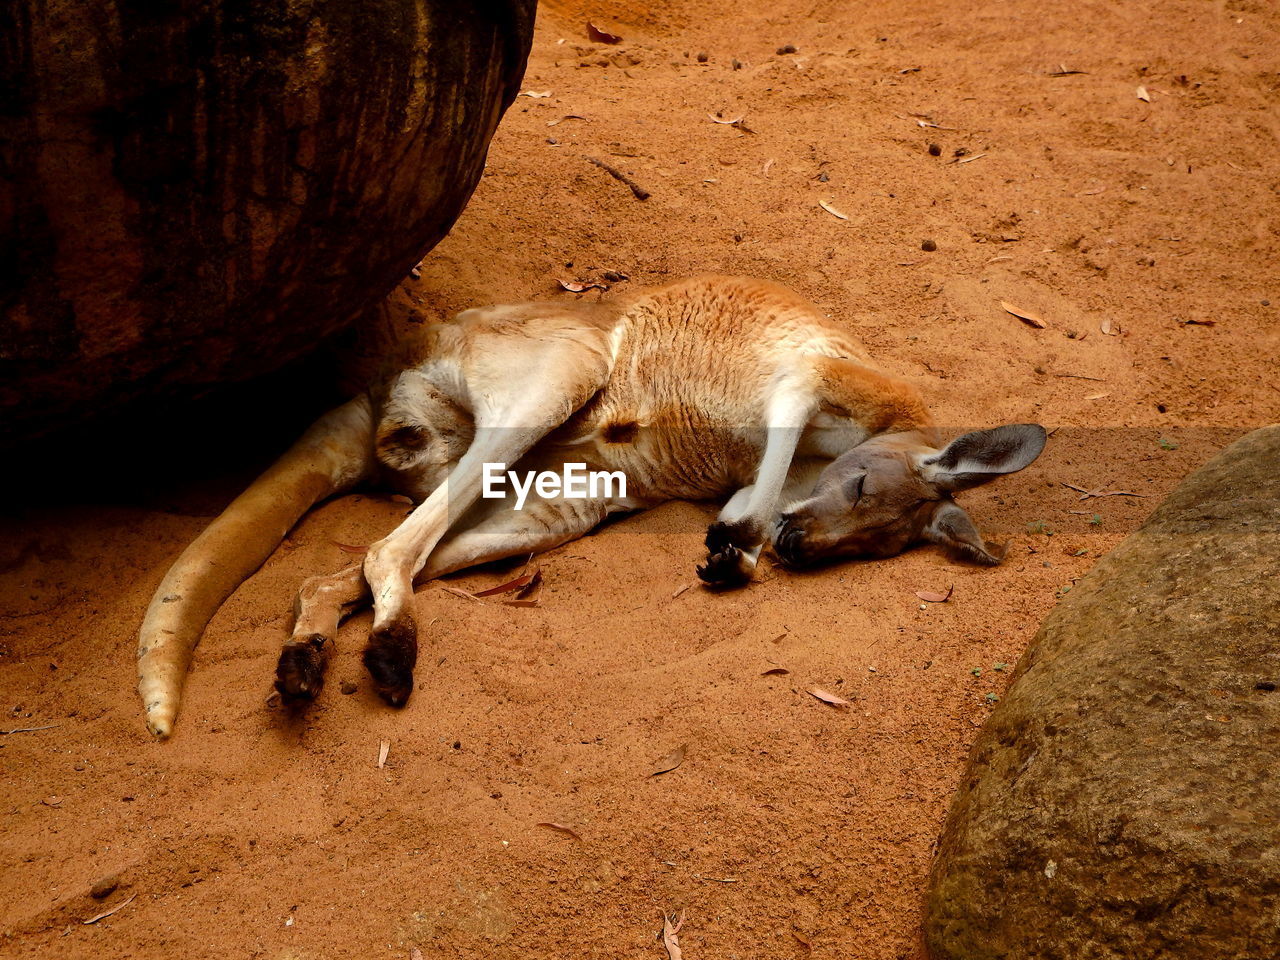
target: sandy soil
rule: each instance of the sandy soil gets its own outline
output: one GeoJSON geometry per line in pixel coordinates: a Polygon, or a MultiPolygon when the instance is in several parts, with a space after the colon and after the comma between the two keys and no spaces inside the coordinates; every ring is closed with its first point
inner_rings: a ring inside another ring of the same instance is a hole
{"type": "MultiPolygon", "coordinates": [[[[714,269],[789,282],[857,333],[888,368],[918,380],[943,422],[971,426],[1034,419],[1059,430],[1034,468],[962,499],[991,537],[1011,539],[1010,561],[995,571],[958,567],[933,550],[801,576],[772,568],[749,590],[718,596],[689,585],[711,506],[673,503],[540,558],[548,589],[539,609],[471,603],[431,584],[416,599],[427,636],[415,699],[399,713],[376,701],[357,664],[368,616],[347,624],[322,702],[295,720],[264,705],[297,583],[348,560],[335,544],[374,541],[403,516],[403,505],[375,496],[349,496],[316,510],[215,619],[199,652],[175,739],[150,742],[133,695],[134,631],[169,560],[323,402],[314,370],[244,394],[233,418],[209,408],[158,412],[124,440],[94,428],[83,451],[63,445],[23,473],[0,530],[0,955],[7,958],[378,957],[664,957],[656,936],[663,911],[685,911],[685,958],[913,957],[931,847],[973,737],[1030,636],[1057,599],[1181,477],[1242,431],[1276,417],[1280,118],[1280,10],[1263,2],[870,2],[655,0],[545,2],[524,90],[499,132],[486,176],[461,222],[386,310],[387,329],[484,301],[569,296],[555,281],[628,273],[624,288],[714,269]],[[645,202],[584,158],[612,163],[653,193],[645,202]],[[683,743],[688,757],[676,771],[649,778],[656,760],[683,743]],[[855,701],[837,712],[804,692],[815,683],[855,701]],[[584,38],[588,17],[625,38],[611,47],[584,38]],[[955,585],[950,603],[922,605],[914,591],[955,585]],[[1066,483],[1142,494],[1082,499],[1066,483]],[[1001,309],[1002,299],[1048,322],[1036,330],[1001,309]],[[119,887],[99,902],[89,886],[114,875],[119,887]]],[[[455,578],[465,589],[497,584],[505,570],[455,578]]]]}

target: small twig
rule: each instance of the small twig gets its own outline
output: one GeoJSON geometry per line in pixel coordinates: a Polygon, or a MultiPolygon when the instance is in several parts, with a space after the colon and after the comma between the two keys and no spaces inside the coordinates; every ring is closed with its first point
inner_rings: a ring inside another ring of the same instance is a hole
{"type": "Polygon", "coordinates": [[[629,176],[601,160],[593,157],[585,157],[588,161],[603,170],[614,178],[628,186],[636,198],[642,201],[647,199],[651,196],[650,192],[643,188],[629,176]]]}
{"type": "Polygon", "coordinates": [[[446,592],[483,605],[484,601],[470,593],[460,588],[451,586],[442,586],[441,589],[446,592]]]}
{"type": "Polygon", "coordinates": [[[125,900],[113,907],[89,919],[82,921],[82,924],[87,925],[95,923],[100,920],[110,916],[117,912],[134,900],[137,895],[136,893],[131,895],[125,900]]]}
{"type": "Polygon", "coordinates": [[[41,731],[54,728],[60,726],[60,724],[51,724],[47,725],[28,728],[18,728],[7,730],[0,730],[0,735],[7,735],[20,733],[41,731]]]}
{"type": "Polygon", "coordinates": [[[1093,498],[1099,498],[1109,496],[1127,496],[1144,498],[1147,496],[1135,492],[1116,490],[1108,490],[1101,487],[1095,488],[1091,490],[1066,482],[1061,482],[1062,485],[1082,494],[1079,500],[1083,501],[1093,498]]]}
{"type": "Polygon", "coordinates": [[[1098,382],[1107,382],[1105,378],[1101,378],[1084,375],[1073,374],[1069,373],[1055,373],[1054,376],[1061,378],[1071,378],[1080,379],[1098,382]]]}

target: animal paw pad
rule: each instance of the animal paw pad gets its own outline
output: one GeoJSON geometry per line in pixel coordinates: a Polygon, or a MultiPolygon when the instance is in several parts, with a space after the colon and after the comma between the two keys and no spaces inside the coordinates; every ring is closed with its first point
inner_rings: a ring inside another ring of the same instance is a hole
{"type": "Polygon", "coordinates": [[[714,586],[727,586],[743,584],[750,581],[755,565],[747,553],[735,546],[728,546],[717,552],[709,554],[705,563],[696,568],[697,575],[705,582],[714,586]]]}
{"type": "Polygon", "coordinates": [[[289,644],[283,648],[277,666],[275,686],[284,700],[294,702],[314,700],[322,688],[327,657],[321,641],[313,640],[305,643],[289,644]]]}

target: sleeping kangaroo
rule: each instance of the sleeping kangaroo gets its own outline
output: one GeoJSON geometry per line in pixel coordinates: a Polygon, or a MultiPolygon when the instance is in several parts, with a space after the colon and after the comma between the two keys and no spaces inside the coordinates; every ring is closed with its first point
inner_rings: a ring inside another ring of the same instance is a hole
{"type": "Polygon", "coordinates": [[[989,566],[1000,562],[951,494],[1028,466],[1042,451],[1047,434],[1036,424],[970,432],[941,448],[918,391],[904,380],[875,370],[861,346],[795,293],[769,282],[704,276],[610,302],[526,303],[466,310],[449,322],[427,325],[371,390],[324,416],[184,551],[164,578],[147,611],[139,636],[139,690],[153,735],[171,734],[192,652],[209,620],[232,591],[259,567],[312,504],[366,481],[380,480],[418,504],[400,526],[369,549],[362,564],[304,582],[297,597],[296,624],[280,655],[275,686],[288,701],[316,697],[341,619],[372,601],[374,617],[363,659],[379,694],[391,705],[404,705],[411,693],[418,646],[412,603],[414,584],[487,561],[545,551],[585,534],[612,513],[645,509],[669,500],[730,497],[706,535],[707,558],[696,572],[710,585],[748,582],[766,543],[789,566],[844,556],[890,556],[921,540],[941,544],[958,557],[989,566]],[[527,502],[481,497],[487,464],[523,471],[562,470],[567,462],[625,475],[626,487],[587,498],[529,495],[527,502]]]}

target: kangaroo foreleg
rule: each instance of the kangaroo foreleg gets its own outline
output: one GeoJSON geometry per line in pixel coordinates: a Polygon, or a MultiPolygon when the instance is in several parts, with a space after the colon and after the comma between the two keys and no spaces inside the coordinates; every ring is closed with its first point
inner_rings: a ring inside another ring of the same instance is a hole
{"type": "Polygon", "coordinates": [[[783,377],[772,395],[767,410],[767,426],[764,448],[754,484],[739,491],[731,499],[716,522],[709,526],[706,539],[707,559],[697,570],[698,576],[710,585],[727,586],[745,583],[751,579],[775,516],[778,501],[786,482],[804,428],[812,416],[816,405],[812,391],[802,376],[783,377]]]}

